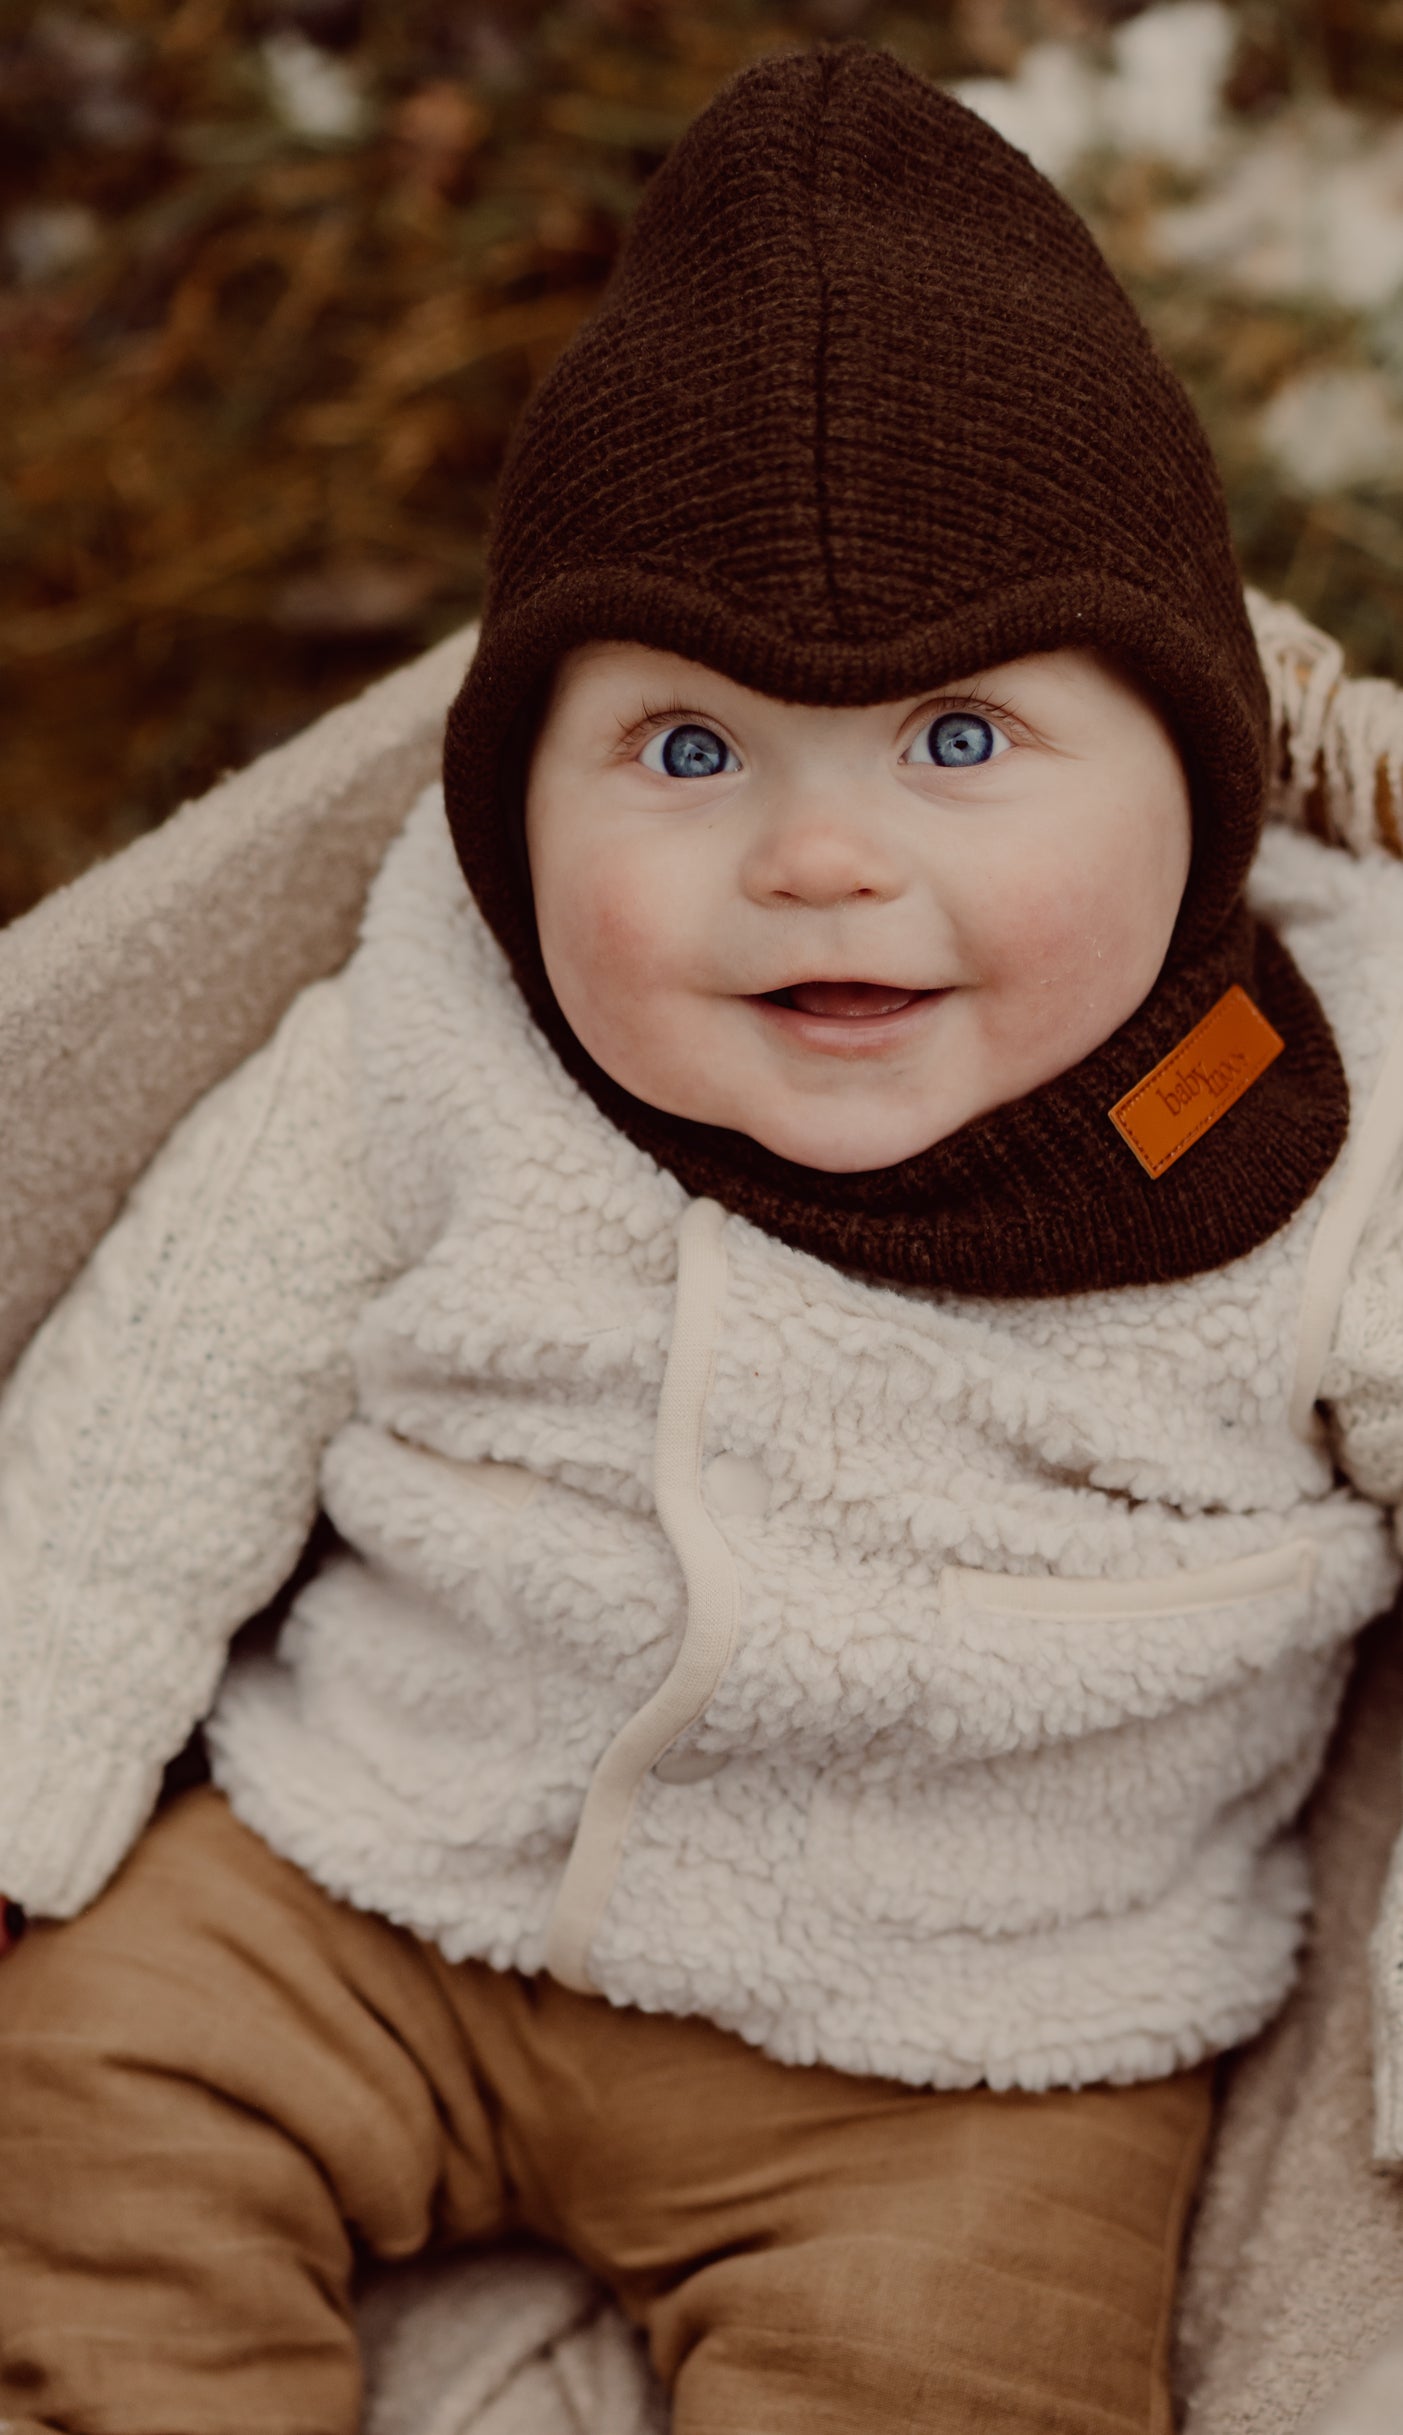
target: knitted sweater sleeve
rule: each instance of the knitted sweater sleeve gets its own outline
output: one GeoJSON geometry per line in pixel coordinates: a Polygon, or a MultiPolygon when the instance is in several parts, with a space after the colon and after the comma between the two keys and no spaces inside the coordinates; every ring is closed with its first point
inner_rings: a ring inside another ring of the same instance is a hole
{"type": "Polygon", "coordinates": [[[390,1263],[363,1181],[342,984],[330,980],[303,992],[268,1045],[201,1101],[170,1136],[81,1274],[38,1332],[0,1395],[0,1889],[33,1913],[68,1916],[92,1901],[140,1831],[154,1805],[165,1765],[209,1706],[232,1632],[271,1597],[293,1567],[315,1516],[321,1451],[352,1406],[351,1326],[390,1263]]]}
{"type": "MultiPolygon", "coordinates": [[[[1321,1385],[1321,1398],[1329,1409],[1334,1447],[1339,1466],[1357,1489],[1392,1511],[1394,1533],[1403,1552],[1403,1182],[1400,1178],[1377,1209],[1356,1252],[1321,1385]]],[[[1394,1849],[1371,1944],[1371,1996],[1373,2020],[1376,2161],[1382,2165],[1403,2166],[1403,1840],[1394,1849]]]]}

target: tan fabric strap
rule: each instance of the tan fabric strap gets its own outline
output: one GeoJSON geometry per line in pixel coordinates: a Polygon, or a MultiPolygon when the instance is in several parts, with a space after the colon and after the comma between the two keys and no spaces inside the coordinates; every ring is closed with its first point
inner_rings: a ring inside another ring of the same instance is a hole
{"type": "Polygon", "coordinates": [[[644,1775],[709,1702],[731,1656],[737,1624],[739,1584],[730,1548],[703,1504],[700,1483],[703,1422],[717,1329],[725,1291],[724,1211],[715,1201],[699,1200],[690,1205],[679,1227],[677,1292],[673,1333],[661,1392],[655,1454],[655,1495],[659,1518],[681,1564],[687,1591],[687,1618],[681,1646],[663,1684],[614,1737],[596,1767],[546,1933],[544,1967],[561,1983],[580,1992],[592,1991],[586,1957],[609,1895],[631,1813],[644,1775]]]}

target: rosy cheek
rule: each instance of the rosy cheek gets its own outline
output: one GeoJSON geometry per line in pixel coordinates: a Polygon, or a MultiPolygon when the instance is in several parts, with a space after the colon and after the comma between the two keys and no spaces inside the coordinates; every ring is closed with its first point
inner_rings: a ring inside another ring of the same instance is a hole
{"type": "Polygon", "coordinates": [[[1085,943],[1087,906],[1082,896],[1075,908],[1051,890],[1029,894],[1013,892],[1002,895],[988,929],[989,960],[1001,980],[1016,985],[1020,978],[1036,985],[1065,970],[1085,943]]]}
{"type": "Polygon", "coordinates": [[[1037,1025],[1062,1010],[1072,1019],[1118,995],[1139,979],[1135,955],[1135,922],[1129,918],[1125,890],[1106,887],[1093,878],[1065,872],[1038,889],[1006,891],[1000,904],[998,920],[989,932],[989,970],[1000,985],[1007,1013],[1015,1027],[1022,1020],[1037,1025]]]}
{"type": "Polygon", "coordinates": [[[660,937],[656,909],[647,890],[629,884],[626,873],[603,871],[597,862],[591,869],[579,871],[557,901],[553,952],[546,957],[567,1016],[597,1054],[650,1031],[649,1009],[666,963],[665,940],[660,937]]]}
{"type": "Polygon", "coordinates": [[[578,902],[579,918],[588,926],[596,956],[616,959],[629,971],[649,955],[653,932],[647,904],[640,892],[615,881],[596,877],[581,892],[578,902]]]}
{"type": "Polygon", "coordinates": [[[589,943],[589,967],[609,977],[609,989],[631,994],[652,979],[664,948],[658,933],[658,916],[644,891],[622,879],[595,874],[577,898],[577,910],[569,928],[589,943]]]}

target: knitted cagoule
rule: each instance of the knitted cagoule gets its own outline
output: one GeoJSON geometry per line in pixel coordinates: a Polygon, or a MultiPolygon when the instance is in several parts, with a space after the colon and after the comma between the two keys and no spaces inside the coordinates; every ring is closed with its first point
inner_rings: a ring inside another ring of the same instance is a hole
{"type": "Polygon", "coordinates": [[[881,52],[850,43],[767,60],[736,78],[686,132],[650,185],[599,311],[560,358],[522,418],[500,487],[480,645],[449,720],[444,762],[447,812],[465,876],[532,1012],[570,1073],[621,1130],[685,1183],[820,1256],[878,1277],[985,1294],[1046,1293],[1180,1276],[1239,1255],[1282,1225],[1331,1164],[1346,1131],[1347,1089],[1324,1014],[1284,950],[1242,903],[1266,788],[1267,705],[1215,467],[1196,415],[1078,217],[1028,161],[967,109],[881,52]],[[631,639],[702,661],[748,687],[798,703],[855,704],[899,698],[1033,651],[1079,643],[1112,651],[1151,687],[1174,728],[1193,796],[1193,867],[1165,966],[1149,999],[1114,1037],[1068,1073],[891,1168],[833,1176],[787,1161],[737,1132],[657,1111],[603,1074],[566,1024],[542,965],[524,843],[523,793],[535,723],[561,654],[590,639],[631,639]],[[1162,1176],[1145,1175],[1106,1114],[1235,983],[1241,982],[1287,1043],[1255,1086],[1162,1176]]]}

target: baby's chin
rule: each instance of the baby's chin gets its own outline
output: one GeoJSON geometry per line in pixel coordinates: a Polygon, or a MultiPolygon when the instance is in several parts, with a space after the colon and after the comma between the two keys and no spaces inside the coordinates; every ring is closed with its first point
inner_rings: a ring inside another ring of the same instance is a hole
{"type": "Polygon", "coordinates": [[[840,1175],[876,1172],[903,1164],[948,1138],[981,1109],[971,1107],[936,1111],[866,1105],[854,1094],[846,1106],[835,1101],[827,1106],[799,1099],[797,1105],[758,1109],[742,1090],[716,1088],[640,1089],[638,1080],[616,1073],[614,1078],[658,1112],[741,1135],[777,1157],[818,1174],[840,1175]]]}
{"type": "Polygon", "coordinates": [[[931,1116],[881,1117],[877,1111],[832,1111],[823,1116],[807,1110],[797,1115],[764,1115],[729,1106],[724,1116],[713,1109],[698,1121],[727,1126],[788,1163],[822,1174],[838,1175],[876,1172],[898,1166],[936,1146],[968,1120],[963,1114],[945,1122],[931,1116]]]}
{"type": "Polygon", "coordinates": [[[742,1095],[726,1094],[723,1106],[708,1094],[704,1113],[700,1106],[674,1112],[696,1114],[698,1121],[729,1128],[793,1165],[829,1175],[872,1174],[900,1166],[939,1146],[978,1118],[1027,1093],[1012,1086],[1003,1092],[970,1089],[959,1095],[932,1092],[937,1104],[883,1106],[853,1094],[848,1104],[805,1102],[757,1111],[742,1095]]]}
{"type": "Polygon", "coordinates": [[[819,1174],[839,1175],[876,1172],[896,1167],[934,1147],[953,1130],[918,1133],[894,1148],[884,1141],[868,1148],[851,1142],[812,1141],[786,1132],[734,1127],[780,1158],[819,1174]]]}
{"type": "Polygon", "coordinates": [[[740,1135],[792,1165],[829,1175],[873,1173],[896,1167],[939,1145],[989,1105],[967,1089],[962,1097],[948,1093],[948,1076],[937,1080],[928,1096],[885,1099],[849,1068],[840,1089],[757,1092],[746,1087],[746,1077],[706,1070],[700,1057],[688,1061],[689,1068],[662,1070],[662,1061],[617,1054],[617,1043],[601,1041],[589,1051],[611,1078],[658,1113],[740,1135]]]}

